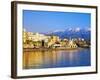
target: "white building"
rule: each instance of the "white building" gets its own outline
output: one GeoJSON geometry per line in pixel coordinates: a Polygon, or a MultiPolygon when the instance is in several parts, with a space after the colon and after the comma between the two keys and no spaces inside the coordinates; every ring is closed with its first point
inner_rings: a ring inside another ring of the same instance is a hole
{"type": "Polygon", "coordinates": [[[69,40],[68,44],[67,45],[68,48],[77,48],[78,47],[76,43],[72,40],[69,40]]]}

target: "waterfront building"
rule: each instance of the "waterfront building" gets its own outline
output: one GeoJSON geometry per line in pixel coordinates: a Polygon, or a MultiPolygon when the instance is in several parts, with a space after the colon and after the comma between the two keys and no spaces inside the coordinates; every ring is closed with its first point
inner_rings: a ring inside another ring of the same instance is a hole
{"type": "Polygon", "coordinates": [[[59,36],[55,36],[53,35],[49,36],[42,34],[39,33],[27,32],[24,28],[23,33],[23,41],[24,45],[23,43],[25,49],[26,48],[35,48],[48,47],[46,48],[53,47],[61,47],[59,48],[63,47],[64,49],[64,47],[71,48],[76,48],[80,45],[83,44],[83,41],[85,45],[86,43],[84,39],[83,38],[81,42],[77,40],[73,39],[67,40],[69,39],[64,38],[66,39],[60,39],[59,36]]]}
{"type": "Polygon", "coordinates": [[[47,36],[43,34],[30,32],[26,32],[25,28],[23,31],[23,41],[24,45],[23,43],[24,47],[24,48],[28,48],[28,47],[32,48],[37,47],[45,46],[45,43],[48,43],[48,41],[50,38],[50,36],[47,36]],[[43,43],[44,43],[44,44],[43,45],[43,43]]]}
{"type": "Polygon", "coordinates": [[[28,37],[27,34],[26,29],[24,29],[23,32],[23,43],[26,43],[28,37]]]}
{"type": "Polygon", "coordinates": [[[53,46],[54,48],[61,47],[63,46],[60,44],[54,44],[53,46]]]}
{"type": "Polygon", "coordinates": [[[57,36],[51,36],[51,38],[49,38],[48,45],[48,47],[53,46],[55,44],[57,43],[55,42],[60,42],[60,38],[57,36]]]}
{"type": "Polygon", "coordinates": [[[35,33],[31,35],[28,36],[30,37],[32,41],[40,41],[45,40],[43,41],[48,42],[49,36],[45,36],[44,34],[35,33]]]}
{"type": "Polygon", "coordinates": [[[68,48],[77,48],[78,47],[76,43],[72,40],[69,40],[68,44],[67,45],[68,48]]]}
{"type": "Polygon", "coordinates": [[[50,37],[51,36],[46,36],[43,34],[36,33],[30,32],[26,32],[26,30],[24,28],[23,35],[23,41],[26,42],[26,40],[33,41],[40,41],[45,40],[43,41],[48,42],[48,40],[50,37]]]}
{"type": "Polygon", "coordinates": [[[60,42],[60,44],[63,46],[61,47],[65,47],[67,45],[68,41],[68,39],[64,38],[66,39],[62,39],[60,42]]]}
{"type": "Polygon", "coordinates": [[[33,39],[33,33],[31,32],[27,32],[27,36],[28,36],[27,40],[32,41],[33,39]]]}

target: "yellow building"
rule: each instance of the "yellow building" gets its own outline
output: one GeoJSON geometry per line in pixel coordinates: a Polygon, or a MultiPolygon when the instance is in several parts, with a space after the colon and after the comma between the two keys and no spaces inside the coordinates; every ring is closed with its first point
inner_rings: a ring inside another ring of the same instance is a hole
{"type": "Polygon", "coordinates": [[[30,32],[26,32],[25,28],[23,31],[23,42],[26,42],[26,40],[35,41],[40,41],[44,40],[45,41],[49,41],[47,40],[51,37],[50,36],[46,36],[43,34],[36,33],[30,32]]]}
{"type": "Polygon", "coordinates": [[[34,35],[33,33],[32,40],[35,41],[40,41],[45,40],[43,41],[48,41],[49,37],[44,35],[44,34],[35,33],[34,35]]]}
{"type": "Polygon", "coordinates": [[[27,33],[25,29],[23,31],[23,43],[26,43],[27,37],[27,33]]]}
{"type": "Polygon", "coordinates": [[[77,48],[78,47],[76,43],[72,40],[69,40],[68,45],[67,43],[67,48],[77,48]]]}
{"type": "Polygon", "coordinates": [[[23,41],[25,49],[27,47],[34,47],[34,46],[33,42],[35,42],[35,46],[39,47],[40,44],[41,47],[41,43],[38,45],[38,41],[41,41],[39,42],[43,41],[47,43],[49,41],[50,37],[51,36],[47,36],[43,34],[36,33],[30,32],[26,32],[25,28],[23,31],[23,41]],[[36,44],[37,44],[37,45],[36,46],[36,44]]]}
{"type": "Polygon", "coordinates": [[[51,36],[51,37],[48,43],[48,47],[49,47],[57,42],[61,41],[59,40],[61,39],[57,36],[51,36]]]}

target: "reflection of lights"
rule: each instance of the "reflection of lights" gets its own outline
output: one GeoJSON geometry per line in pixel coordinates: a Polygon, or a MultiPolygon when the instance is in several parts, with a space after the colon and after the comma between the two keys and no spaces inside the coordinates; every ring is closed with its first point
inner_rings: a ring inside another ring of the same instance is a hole
{"type": "Polygon", "coordinates": [[[77,63],[79,62],[79,57],[77,53],[80,51],[78,50],[71,50],[73,51],[69,51],[69,57],[70,65],[74,65],[72,64],[77,63]],[[75,55],[74,56],[74,54],[75,54],[75,55]]]}
{"type": "Polygon", "coordinates": [[[73,63],[78,63],[80,58],[79,58],[78,54],[80,51],[80,49],[77,49],[73,50],[49,50],[45,51],[45,50],[42,51],[40,50],[32,52],[24,52],[23,59],[24,68],[35,68],[33,69],[38,68],[42,68],[47,66],[47,67],[52,66],[56,67],[54,66],[59,65],[59,63],[63,63],[64,61],[64,64],[67,64],[66,62],[69,62],[67,63],[71,65],[75,64],[73,63]]]}
{"type": "Polygon", "coordinates": [[[34,67],[39,66],[40,67],[43,62],[42,60],[42,56],[40,52],[35,52],[35,50],[33,54],[33,52],[24,53],[24,62],[23,62],[24,64],[27,59],[27,63],[23,65],[25,66],[34,67]],[[28,56],[28,57],[27,58],[27,56],[28,56]]]}

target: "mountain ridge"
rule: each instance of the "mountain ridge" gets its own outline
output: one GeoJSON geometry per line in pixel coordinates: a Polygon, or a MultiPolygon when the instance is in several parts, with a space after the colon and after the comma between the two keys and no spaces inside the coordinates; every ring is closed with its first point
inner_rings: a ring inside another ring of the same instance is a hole
{"type": "Polygon", "coordinates": [[[57,30],[45,33],[43,34],[48,35],[53,35],[58,36],[62,39],[66,38],[70,39],[68,38],[84,38],[86,40],[90,40],[91,36],[91,30],[90,29],[86,29],[74,28],[75,29],[71,28],[69,28],[65,30],[57,30]]]}

